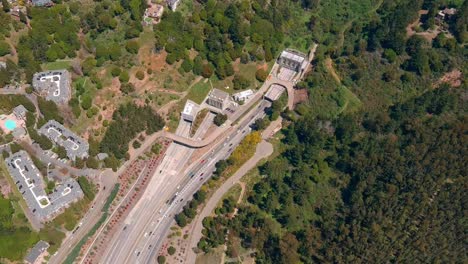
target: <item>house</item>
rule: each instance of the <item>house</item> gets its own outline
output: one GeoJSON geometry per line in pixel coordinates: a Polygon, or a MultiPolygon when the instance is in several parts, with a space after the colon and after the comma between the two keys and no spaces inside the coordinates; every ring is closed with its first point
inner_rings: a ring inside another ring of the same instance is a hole
{"type": "Polygon", "coordinates": [[[447,30],[448,29],[448,25],[447,22],[457,13],[457,9],[453,8],[446,8],[444,9],[439,11],[436,16],[435,19],[435,21],[436,25],[440,26],[443,30],[447,30]]]}
{"type": "Polygon", "coordinates": [[[254,94],[253,90],[249,89],[238,93],[233,94],[233,96],[234,100],[239,101],[245,101],[251,98],[254,94]]]}
{"type": "Polygon", "coordinates": [[[44,260],[43,258],[48,249],[50,245],[46,242],[41,240],[29,251],[28,255],[24,258],[25,263],[32,264],[41,264],[44,260]]]}
{"type": "Polygon", "coordinates": [[[198,105],[194,102],[188,99],[181,114],[183,119],[190,122],[193,122],[199,110],[199,105],[198,105]]]}
{"type": "Polygon", "coordinates": [[[212,89],[209,94],[206,103],[211,106],[212,106],[221,110],[224,110],[227,106],[229,103],[229,97],[230,97],[228,93],[220,90],[218,89],[212,89]]]}
{"type": "Polygon", "coordinates": [[[160,22],[160,18],[161,18],[163,14],[164,8],[162,5],[154,4],[146,9],[144,15],[143,20],[146,25],[156,24],[160,22]]]}
{"type": "Polygon", "coordinates": [[[71,78],[69,72],[66,70],[55,70],[53,71],[39,72],[33,75],[32,85],[35,91],[39,93],[39,95],[43,97],[47,100],[55,102],[57,104],[66,104],[71,98],[71,78]]]}
{"type": "Polygon", "coordinates": [[[172,11],[175,11],[180,1],[181,0],[167,0],[167,4],[172,11]]]}

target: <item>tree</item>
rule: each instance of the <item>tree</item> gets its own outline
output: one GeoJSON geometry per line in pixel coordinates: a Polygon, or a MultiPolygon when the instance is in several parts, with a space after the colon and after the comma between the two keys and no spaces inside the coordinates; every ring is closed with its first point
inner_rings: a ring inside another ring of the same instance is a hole
{"type": "Polygon", "coordinates": [[[233,85],[235,90],[239,90],[244,89],[250,86],[250,81],[242,75],[235,75],[233,81],[233,85]]]}
{"type": "Polygon", "coordinates": [[[217,114],[214,119],[214,124],[218,125],[216,126],[221,126],[227,119],[227,115],[225,114],[217,114]]]}
{"type": "Polygon", "coordinates": [[[176,251],[176,249],[172,246],[170,246],[167,250],[169,255],[174,255],[176,251]]]}
{"type": "Polygon", "coordinates": [[[140,70],[136,72],[135,77],[139,80],[143,80],[145,77],[145,73],[142,71],[140,70]]]}
{"type": "Polygon", "coordinates": [[[10,45],[4,41],[0,41],[0,57],[11,53],[10,45]]]}
{"type": "Polygon", "coordinates": [[[58,145],[57,147],[56,145],[56,150],[55,152],[59,155],[57,156],[61,159],[63,159],[67,157],[67,153],[65,148],[62,146],[58,145]]]}
{"type": "Polygon", "coordinates": [[[116,77],[120,75],[122,71],[120,67],[115,66],[113,67],[112,67],[111,71],[111,75],[114,77],[116,77]]]}
{"type": "Polygon", "coordinates": [[[185,59],[182,64],[181,66],[185,73],[186,72],[190,72],[192,70],[193,66],[193,64],[191,60],[189,59],[185,59]]]}
{"type": "Polygon", "coordinates": [[[165,256],[160,255],[160,257],[159,255],[157,259],[158,263],[159,264],[165,264],[166,260],[165,256]]]}
{"type": "Polygon", "coordinates": [[[203,64],[202,69],[201,75],[205,78],[208,78],[212,76],[213,74],[213,67],[209,64],[203,64]]]}
{"type": "Polygon", "coordinates": [[[10,5],[8,1],[9,0],[2,0],[2,7],[4,12],[6,13],[10,12],[10,5]]]}
{"type": "Polygon", "coordinates": [[[140,47],[138,41],[134,40],[129,40],[128,42],[127,40],[126,47],[125,45],[127,51],[130,53],[135,54],[137,54],[140,47]]]}
{"type": "Polygon", "coordinates": [[[184,227],[187,225],[187,220],[185,214],[182,212],[180,213],[175,216],[175,220],[178,226],[183,228],[184,227]]]}
{"type": "Polygon", "coordinates": [[[121,83],[125,83],[129,81],[129,75],[127,71],[124,70],[120,73],[119,78],[119,79],[121,83]]]}
{"type": "Polygon", "coordinates": [[[92,105],[92,101],[93,101],[91,96],[88,94],[86,94],[82,96],[81,101],[81,107],[85,110],[86,110],[90,109],[92,105]]]}
{"type": "Polygon", "coordinates": [[[260,68],[257,70],[255,75],[257,80],[261,82],[264,82],[268,76],[268,73],[262,68],[260,68]]]}

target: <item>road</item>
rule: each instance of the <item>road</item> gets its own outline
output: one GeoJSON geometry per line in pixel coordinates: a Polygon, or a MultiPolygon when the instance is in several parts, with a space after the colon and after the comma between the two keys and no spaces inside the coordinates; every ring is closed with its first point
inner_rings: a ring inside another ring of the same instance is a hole
{"type": "MultiPolygon", "coordinates": [[[[122,263],[151,263],[155,261],[159,249],[174,221],[173,216],[181,210],[185,204],[211,175],[217,161],[228,158],[231,153],[235,148],[250,131],[251,124],[260,118],[264,117],[266,108],[271,106],[270,102],[262,100],[258,106],[254,106],[273,83],[284,86],[288,91],[288,99],[294,96],[293,89],[295,81],[281,80],[275,74],[278,68],[276,63],[272,69],[268,79],[250,101],[238,109],[223,126],[202,140],[196,140],[202,138],[205,132],[201,131],[208,127],[204,121],[192,139],[188,137],[190,125],[182,119],[175,134],[162,131],[149,136],[143,145],[149,144],[159,137],[166,137],[174,141],[169,147],[161,163],[149,183],[142,197],[135,206],[111,240],[99,263],[117,264],[122,263]],[[204,156],[197,161],[191,164],[184,170],[195,148],[205,147],[209,146],[210,150],[206,152],[204,156]],[[242,119],[235,126],[230,125],[238,119],[242,119]]],[[[292,109],[290,102],[294,102],[293,98],[288,101],[288,106],[292,109]]],[[[80,264],[87,260],[85,255],[80,264]]]]}
{"type": "Polygon", "coordinates": [[[71,251],[76,244],[81,240],[81,238],[87,234],[100,218],[102,213],[101,209],[102,209],[106,200],[117,180],[114,173],[109,169],[104,171],[99,175],[100,189],[94,200],[90,210],[84,216],[81,221],[82,225],[73,233],[66,237],[58,251],[51,257],[48,263],[51,264],[59,264],[63,262],[63,261],[71,251]]]}
{"type": "MultiPolygon", "coordinates": [[[[104,255],[108,254],[111,256],[107,261],[110,263],[115,263],[116,259],[120,259],[120,255],[123,253],[119,248],[129,243],[129,241],[135,241],[142,235],[142,227],[149,225],[150,215],[157,213],[156,210],[160,207],[160,203],[153,203],[158,200],[161,204],[165,201],[160,199],[155,199],[172,188],[177,180],[184,175],[178,173],[178,169],[183,168],[194,150],[178,144],[171,144],[166,152],[165,157],[157,169],[155,174],[150,181],[143,198],[138,202],[129,215],[124,223],[125,230],[121,229],[114,235],[110,244],[114,246],[108,248],[104,255]]],[[[208,129],[215,115],[208,114],[193,137],[196,138],[202,137],[208,129]]],[[[181,121],[175,135],[183,137],[188,137],[190,129],[190,123],[185,121],[181,121]]]]}
{"type": "MultiPolygon", "coordinates": [[[[163,160],[156,170],[156,174],[151,179],[142,198],[134,207],[127,218],[124,223],[125,230],[121,229],[114,235],[110,243],[111,246],[106,249],[104,256],[110,256],[105,262],[114,263],[121,258],[121,255],[126,251],[121,249],[121,247],[125,248],[130,241],[136,241],[142,234],[142,227],[148,225],[149,214],[154,214],[157,209],[155,205],[161,203],[165,202],[156,198],[173,186],[176,178],[178,177],[177,172],[177,168],[183,167],[187,161],[184,157],[191,155],[192,149],[176,144],[171,144],[167,150],[163,160]]],[[[182,136],[188,136],[190,129],[190,122],[181,121],[177,129],[176,134],[182,136]]]]}
{"type": "Polygon", "coordinates": [[[273,152],[273,146],[269,143],[263,140],[257,147],[256,151],[253,157],[251,158],[243,165],[220,187],[216,191],[210,198],[206,203],[203,209],[197,216],[193,221],[192,227],[189,233],[189,249],[186,254],[184,264],[195,263],[196,257],[196,253],[192,249],[197,247],[198,242],[202,237],[203,224],[202,223],[204,218],[211,215],[213,211],[226,192],[236,183],[248,172],[255,167],[258,162],[264,158],[270,156],[273,152]]]}
{"type": "Polygon", "coordinates": [[[170,228],[174,221],[173,216],[181,211],[186,202],[192,199],[193,194],[207,181],[215,169],[215,165],[219,160],[228,158],[235,148],[250,131],[250,125],[258,119],[264,117],[266,108],[271,106],[270,102],[262,101],[259,106],[246,116],[240,124],[238,129],[234,131],[223,141],[204,157],[203,163],[198,163],[193,167],[188,168],[184,173],[186,175],[193,175],[192,177],[188,177],[182,186],[185,186],[178,194],[170,199],[174,199],[169,205],[165,206],[160,215],[157,224],[148,230],[148,234],[151,233],[151,237],[145,237],[140,240],[132,255],[126,262],[139,263],[151,263],[156,259],[159,249],[170,228]]]}
{"type": "Polygon", "coordinates": [[[218,160],[227,158],[249,131],[249,126],[257,119],[263,117],[265,108],[271,106],[270,102],[262,101],[258,108],[252,111],[251,115],[246,116],[240,124],[238,130],[233,130],[226,140],[218,143],[214,150],[209,152],[200,161],[192,164],[184,172],[180,173],[183,163],[187,162],[190,156],[187,152],[188,148],[176,143],[171,144],[164,159],[152,179],[143,197],[133,209],[123,226],[111,241],[100,263],[132,263],[149,261],[156,254],[158,249],[173,221],[174,214],[181,210],[185,201],[191,199],[193,195],[208,178],[214,169],[215,164],[218,160]],[[192,178],[188,177],[190,172],[194,173],[192,178]],[[181,154],[184,158],[183,161],[179,160],[181,154]],[[150,249],[143,252],[143,248],[150,249]]]}

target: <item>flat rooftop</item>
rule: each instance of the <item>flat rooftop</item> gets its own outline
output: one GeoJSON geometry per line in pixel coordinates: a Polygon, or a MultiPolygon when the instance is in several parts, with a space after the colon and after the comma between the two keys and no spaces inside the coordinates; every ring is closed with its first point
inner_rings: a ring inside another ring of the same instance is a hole
{"type": "Polygon", "coordinates": [[[71,89],[70,85],[71,81],[69,72],[66,70],[57,70],[53,71],[38,72],[34,74],[32,84],[34,88],[41,96],[45,97],[46,100],[53,101],[58,104],[63,104],[69,101],[71,97],[71,89]]]}
{"type": "Polygon", "coordinates": [[[196,115],[199,109],[199,105],[194,102],[188,99],[184,107],[182,114],[191,115],[196,115]]]}
{"type": "Polygon", "coordinates": [[[43,177],[32,161],[28,153],[22,150],[5,159],[9,172],[32,213],[40,221],[45,221],[50,219],[71,203],[82,197],[83,193],[78,183],[74,180],[70,178],[57,185],[52,193],[47,195],[45,191],[45,185],[43,179],[43,177]]]}
{"type": "Polygon", "coordinates": [[[285,89],[283,86],[275,84],[272,84],[266,94],[265,93],[265,98],[270,99],[268,100],[274,101],[280,98],[280,97],[285,90],[285,89]]]}
{"type": "Polygon", "coordinates": [[[307,56],[304,54],[300,52],[293,50],[289,49],[285,49],[287,50],[282,51],[280,57],[286,58],[290,60],[295,61],[301,64],[303,63],[307,56]]]}
{"type": "Polygon", "coordinates": [[[223,101],[229,98],[229,93],[223,91],[218,89],[212,89],[209,94],[209,97],[212,98],[220,100],[224,100],[223,101]]]}
{"type": "Polygon", "coordinates": [[[41,127],[38,131],[40,134],[44,135],[57,144],[65,148],[67,155],[71,160],[75,160],[77,158],[83,158],[88,156],[89,146],[88,142],[83,139],[65,127],[61,124],[54,120],[49,120],[46,124],[41,127]]]}

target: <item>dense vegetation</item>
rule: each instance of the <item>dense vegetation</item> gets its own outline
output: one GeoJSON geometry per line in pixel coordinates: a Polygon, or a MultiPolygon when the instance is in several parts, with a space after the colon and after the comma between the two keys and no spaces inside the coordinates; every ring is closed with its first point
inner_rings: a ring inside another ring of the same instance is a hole
{"type": "Polygon", "coordinates": [[[216,218],[204,221],[208,236],[199,243],[203,249],[224,243],[224,235],[229,228],[230,236],[242,237],[242,246],[259,248],[258,259],[268,263],[294,263],[300,260],[309,263],[332,262],[336,263],[433,262],[447,263],[456,260],[466,260],[464,236],[467,227],[464,219],[463,204],[466,199],[466,157],[468,150],[464,140],[467,131],[465,125],[465,108],[457,109],[457,103],[460,99],[458,91],[443,88],[394,106],[383,112],[342,117],[334,123],[334,132],[321,128],[316,120],[307,117],[290,126],[284,133],[288,150],[262,167],[260,172],[267,177],[255,185],[246,205],[240,208],[241,213],[233,220],[221,213],[216,218]],[[278,225],[283,231],[278,233],[278,225]]]}
{"type": "MultiPolygon", "coordinates": [[[[433,41],[418,35],[407,35],[406,27],[418,18],[417,11],[430,4],[437,10],[446,6],[440,1],[385,1],[348,1],[345,8],[340,1],[302,2],[311,4],[310,31],[319,45],[313,71],[296,87],[308,90],[309,100],[297,106],[295,113],[287,110],[281,113],[289,125],[282,132],[281,154],[259,168],[260,177],[248,193],[246,200],[237,206],[233,200],[225,199],[215,216],[204,219],[205,232],[198,246],[205,251],[227,243],[227,256],[236,257],[241,254],[240,248],[254,249],[257,263],[450,263],[467,261],[465,239],[467,226],[464,220],[464,202],[468,198],[466,194],[466,158],[468,151],[466,144],[466,82],[463,78],[445,83],[439,81],[447,73],[466,69],[466,47],[460,44],[460,39],[441,32],[433,41]],[[235,206],[239,209],[236,216],[232,217],[235,206]]],[[[458,14],[448,22],[451,27],[466,16],[466,0],[458,14]]],[[[266,125],[259,121],[254,127],[260,129],[266,125]]]]}
{"type": "MultiPolygon", "coordinates": [[[[156,50],[164,49],[168,54],[166,61],[170,64],[183,60],[182,67],[185,72],[193,70],[195,74],[209,77],[214,73],[221,79],[234,75],[232,62],[239,58],[244,64],[251,60],[271,61],[279,51],[286,32],[295,30],[292,25],[291,3],[287,1],[228,1],[200,0],[194,7],[194,11],[185,17],[179,12],[167,12],[155,29],[156,39],[156,50]],[[189,55],[191,48],[197,52],[197,56],[192,60],[189,55]]],[[[237,77],[235,89],[246,85],[247,81],[237,77]]]]}
{"type": "Polygon", "coordinates": [[[121,105],[118,110],[113,113],[113,120],[109,126],[100,146],[102,152],[106,152],[112,154],[119,159],[124,158],[128,150],[128,143],[139,133],[145,131],[147,134],[151,134],[161,129],[164,125],[164,120],[148,106],[141,107],[134,104],[128,104],[124,105],[121,105]]]}
{"type": "Polygon", "coordinates": [[[0,196],[0,257],[4,257],[13,260],[20,260],[30,247],[32,247],[39,239],[37,233],[32,233],[30,229],[26,227],[16,227],[13,221],[14,210],[9,199],[5,199],[0,196]],[[17,242],[21,241],[21,243],[17,242]]]}

